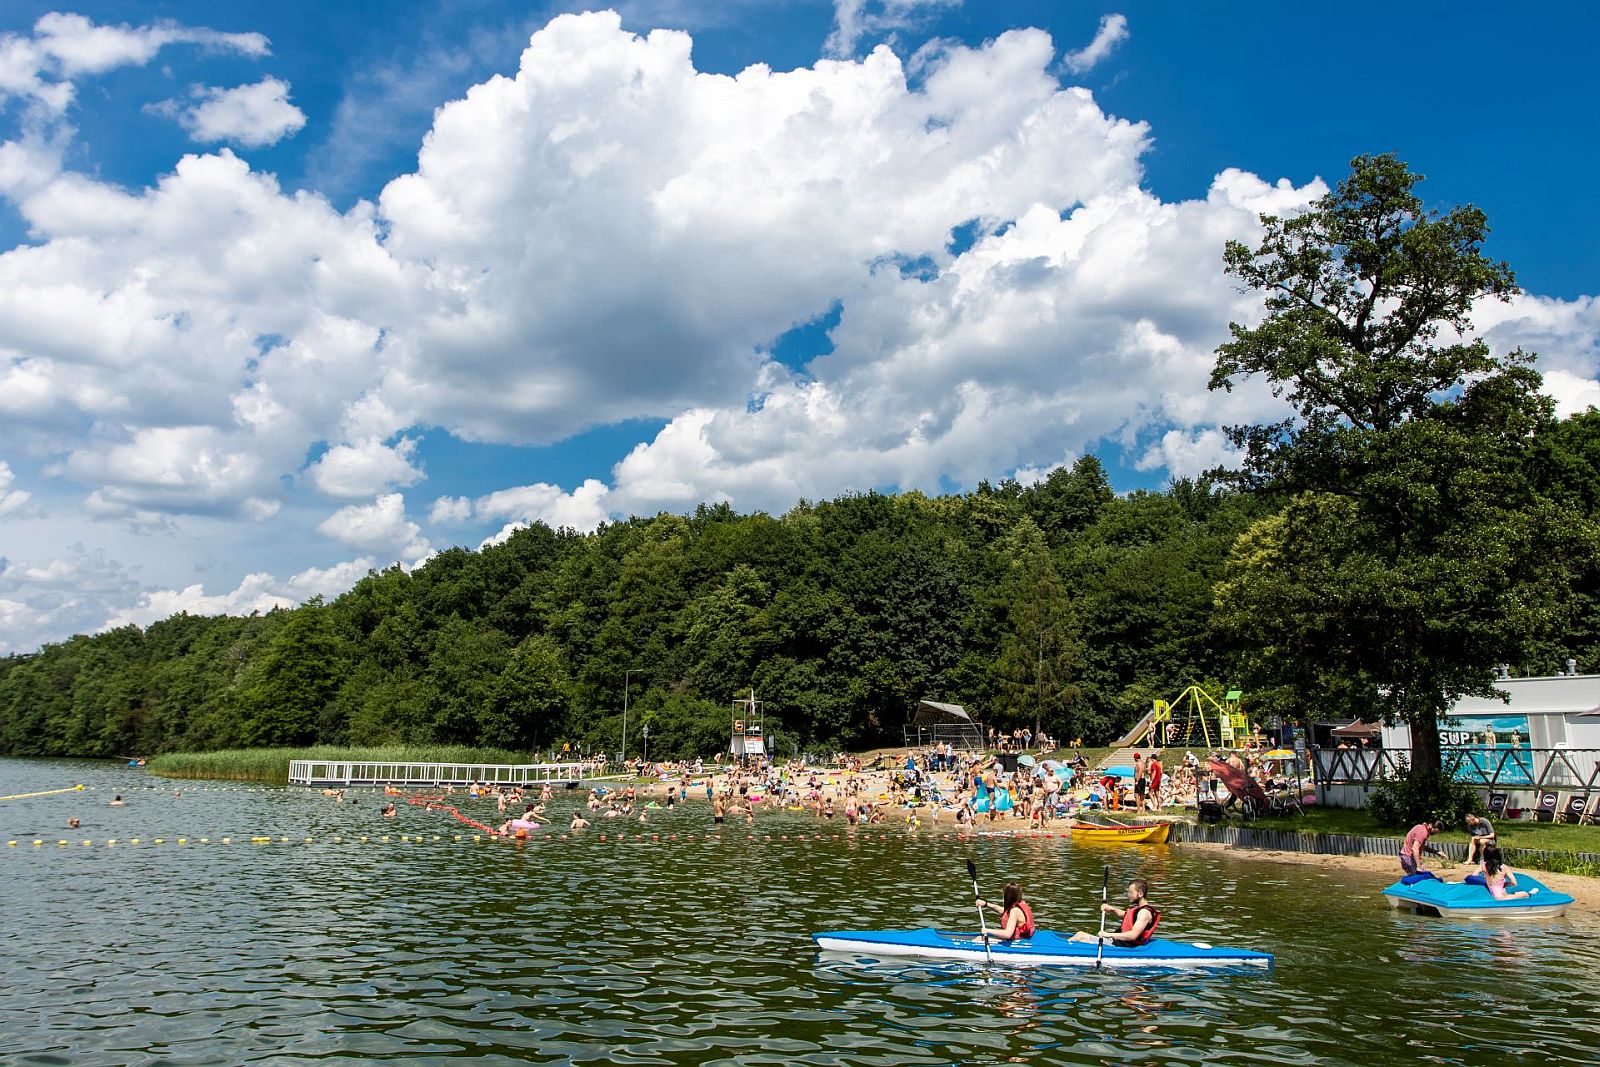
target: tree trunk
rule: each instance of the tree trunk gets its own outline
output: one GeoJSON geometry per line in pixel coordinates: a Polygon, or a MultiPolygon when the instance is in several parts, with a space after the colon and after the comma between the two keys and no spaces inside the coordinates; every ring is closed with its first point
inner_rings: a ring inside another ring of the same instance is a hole
{"type": "Polygon", "coordinates": [[[1413,773],[1424,772],[1437,776],[1443,771],[1439,735],[1439,717],[1432,707],[1412,712],[1408,717],[1412,742],[1411,768],[1413,773]]]}

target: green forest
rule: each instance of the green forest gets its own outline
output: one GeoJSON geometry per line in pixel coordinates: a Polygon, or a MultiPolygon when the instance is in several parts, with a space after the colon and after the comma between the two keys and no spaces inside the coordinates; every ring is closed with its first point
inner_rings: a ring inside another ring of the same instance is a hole
{"type": "Polygon", "coordinates": [[[1427,212],[1404,163],[1381,155],[1353,160],[1351,175],[1311,210],[1289,219],[1263,218],[1263,243],[1220,250],[1238,284],[1264,293],[1267,315],[1218,348],[1213,389],[1264,377],[1294,413],[1281,424],[1231,427],[1239,469],[1119,496],[1093,454],[1026,486],[1006,479],[955,495],[851,493],[772,516],[718,505],[607,524],[589,534],[535,525],[483,550],[448,549],[415,570],[375,571],[337,599],[242,618],[182,616],[69,640],[0,660],[0,755],[115,756],[254,746],[456,744],[541,752],[567,744],[617,753],[626,686],[631,750],[648,723],[652,756],[708,755],[726,747],[731,701],[755,687],[780,752],[894,744],[919,698],[963,703],[988,722],[1101,744],[1192,682],[1243,690],[1251,718],[1366,716],[1429,722],[1462,694],[1488,691],[1495,663],[1522,673],[1551,673],[1570,656],[1587,672],[1600,665],[1600,412],[1557,420],[1527,353],[1494,354],[1469,334],[1472,303],[1516,293],[1511,270],[1482,256],[1488,224],[1473,207],[1427,212]]]}

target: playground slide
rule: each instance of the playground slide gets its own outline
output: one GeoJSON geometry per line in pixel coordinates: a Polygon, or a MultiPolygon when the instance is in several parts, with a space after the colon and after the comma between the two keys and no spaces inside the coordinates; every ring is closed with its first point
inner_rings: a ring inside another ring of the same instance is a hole
{"type": "Polygon", "coordinates": [[[1144,735],[1149,729],[1157,713],[1155,708],[1145,714],[1126,734],[1111,743],[1113,748],[1127,748],[1144,741],[1144,735]]]}
{"type": "Polygon", "coordinates": [[[1269,807],[1269,798],[1259,784],[1231,765],[1221,760],[1212,759],[1208,761],[1210,771],[1223,782],[1231,795],[1235,797],[1250,796],[1259,806],[1262,811],[1269,807]]]}

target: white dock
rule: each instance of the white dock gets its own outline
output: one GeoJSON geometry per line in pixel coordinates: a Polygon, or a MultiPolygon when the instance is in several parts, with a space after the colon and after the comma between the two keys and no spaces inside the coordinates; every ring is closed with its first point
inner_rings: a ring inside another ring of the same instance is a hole
{"type": "Polygon", "coordinates": [[[502,785],[574,784],[600,776],[603,772],[592,763],[576,762],[530,764],[475,764],[313,760],[291,760],[287,782],[292,785],[323,786],[442,786],[446,785],[465,786],[475,782],[502,785]]]}

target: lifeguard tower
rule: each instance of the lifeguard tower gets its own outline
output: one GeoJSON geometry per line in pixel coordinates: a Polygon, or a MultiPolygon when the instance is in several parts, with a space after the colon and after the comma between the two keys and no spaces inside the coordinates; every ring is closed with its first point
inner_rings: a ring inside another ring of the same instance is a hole
{"type": "Polygon", "coordinates": [[[757,700],[753,686],[747,698],[732,701],[730,753],[736,758],[765,755],[774,749],[774,741],[766,735],[764,727],[764,702],[757,700]]]}

